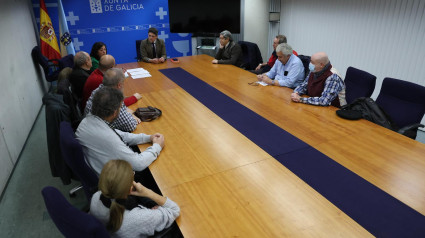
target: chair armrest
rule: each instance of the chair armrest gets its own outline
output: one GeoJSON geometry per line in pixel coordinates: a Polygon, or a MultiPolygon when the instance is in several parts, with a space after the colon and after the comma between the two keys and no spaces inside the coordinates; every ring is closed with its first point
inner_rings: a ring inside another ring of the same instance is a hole
{"type": "Polygon", "coordinates": [[[410,131],[411,130],[425,127],[423,124],[417,123],[415,124],[409,125],[402,128],[398,130],[398,134],[399,133],[404,135],[406,132],[406,131],[410,131]]]}

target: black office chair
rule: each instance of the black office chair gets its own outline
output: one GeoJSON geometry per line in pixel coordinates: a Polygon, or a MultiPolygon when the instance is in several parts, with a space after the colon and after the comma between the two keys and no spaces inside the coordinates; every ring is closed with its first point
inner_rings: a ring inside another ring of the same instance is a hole
{"type": "Polygon", "coordinates": [[[142,58],[140,50],[141,41],[143,40],[136,40],[136,51],[137,57],[135,58],[138,62],[142,61],[142,58]]]}
{"type": "Polygon", "coordinates": [[[238,43],[241,47],[243,55],[244,64],[243,64],[242,68],[244,68],[247,70],[255,70],[255,69],[259,64],[263,62],[260,50],[259,49],[257,44],[251,42],[243,41],[239,41],[238,43]]]}
{"type": "Polygon", "coordinates": [[[90,237],[97,238],[110,237],[109,233],[104,225],[92,215],[83,212],[79,210],[70,204],[65,198],[56,188],[52,187],[46,187],[42,189],[42,193],[47,210],[49,214],[59,231],[66,237],[90,237]]]}
{"type": "Polygon", "coordinates": [[[417,129],[425,126],[420,123],[425,113],[425,87],[409,82],[392,78],[385,78],[382,85],[381,90],[376,101],[377,104],[388,114],[399,129],[398,132],[415,140],[417,133],[417,129]]]}
{"type": "Polygon", "coordinates": [[[62,57],[64,58],[58,59],[54,59],[48,60],[43,54],[42,56],[41,50],[39,46],[35,46],[32,50],[31,55],[34,61],[42,67],[47,81],[50,82],[56,81],[58,78],[59,73],[63,68],[68,67],[73,68],[74,64],[73,60],[74,56],[72,54],[62,57]]]}
{"type": "Polygon", "coordinates": [[[90,202],[92,196],[97,190],[98,182],[98,178],[94,171],[88,165],[85,160],[83,152],[82,147],[76,139],[74,132],[69,122],[64,121],[60,123],[60,145],[62,156],[67,164],[78,178],[82,184],[85,193],[88,201],[90,202]]]}
{"type": "Polygon", "coordinates": [[[310,56],[302,55],[298,55],[299,58],[303,64],[304,68],[304,73],[305,71],[304,79],[308,75],[310,70],[309,69],[309,64],[311,60],[311,57],[310,56]]]}
{"type": "Polygon", "coordinates": [[[348,67],[345,78],[344,82],[346,87],[346,98],[347,104],[352,103],[356,99],[362,97],[370,97],[375,89],[376,80],[376,76],[362,70],[352,67],[348,67]]]}

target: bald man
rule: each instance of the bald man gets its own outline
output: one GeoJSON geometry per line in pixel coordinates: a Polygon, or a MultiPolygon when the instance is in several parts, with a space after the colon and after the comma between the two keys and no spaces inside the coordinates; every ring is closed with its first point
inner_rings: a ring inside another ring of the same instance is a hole
{"type": "Polygon", "coordinates": [[[346,104],[345,99],[345,86],[343,80],[336,74],[331,71],[332,66],[326,53],[322,52],[319,52],[312,55],[309,67],[310,72],[303,83],[294,89],[294,91],[291,95],[291,100],[294,102],[299,102],[307,104],[326,106],[332,105],[336,107],[340,107],[346,104]],[[301,97],[301,95],[305,95],[309,97],[301,97]]]}
{"type": "Polygon", "coordinates": [[[83,90],[86,81],[92,72],[90,69],[92,67],[92,63],[90,55],[86,52],[82,51],[80,51],[75,54],[74,59],[74,67],[69,77],[69,82],[70,80],[71,87],[73,94],[77,96],[79,100],[82,100],[83,90]]]}
{"type": "Polygon", "coordinates": [[[91,73],[89,77],[87,79],[84,85],[83,92],[82,104],[82,108],[85,108],[86,103],[92,92],[94,90],[99,87],[100,84],[102,84],[103,78],[104,73],[109,69],[114,67],[115,65],[115,60],[113,56],[111,55],[104,55],[100,58],[99,63],[99,67],[91,73]]]}
{"type": "MultiPolygon", "coordinates": [[[[82,103],[83,107],[81,108],[85,109],[87,101],[91,95],[93,91],[99,87],[102,83],[103,82],[104,74],[107,70],[113,68],[115,65],[115,60],[113,56],[111,55],[103,55],[100,59],[99,64],[99,68],[94,71],[93,72],[89,77],[86,82],[84,86],[82,103]]],[[[140,99],[143,97],[138,93],[136,93],[131,96],[127,97],[124,99],[124,103],[127,107],[135,103],[140,99]]]]}

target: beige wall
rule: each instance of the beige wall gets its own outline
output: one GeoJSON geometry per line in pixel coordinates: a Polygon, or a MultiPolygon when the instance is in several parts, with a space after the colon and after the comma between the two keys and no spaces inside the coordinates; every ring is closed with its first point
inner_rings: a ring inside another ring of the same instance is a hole
{"type": "Polygon", "coordinates": [[[243,24],[244,35],[243,40],[251,42],[256,43],[260,49],[263,61],[267,61],[269,57],[268,53],[268,43],[269,19],[269,0],[245,0],[244,13],[244,19],[243,24]]]}
{"type": "Polygon", "coordinates": [[[31,50],[37,43],[33,20],[31,4],[30,0],[22,0],[10,1],[2,0],[0,10],[0,53],[2,58],[0,66],[0,158],[0,192],[2,192],[6,183],[22,149],[38,113],[42,105],[42,97],[47,89],[47,83],[38,76],[31,57],[31,50]]]}

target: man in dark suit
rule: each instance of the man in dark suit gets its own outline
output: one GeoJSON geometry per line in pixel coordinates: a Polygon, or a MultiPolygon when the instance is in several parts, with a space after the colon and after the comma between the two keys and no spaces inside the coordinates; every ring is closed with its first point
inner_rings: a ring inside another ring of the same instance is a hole
{"type": "Polygon", "coordinates": [[[78,99],[81,100],[83,96],[83,89],[86,81],[92,72],[90,69],[92,67],[92,63],[91,58],[89,54],[83,51],[80,51],[75,54],[74,59],[74,67],[69,77],[69,80],[71,85],[72,93],[77,96],[78,99]]]}
{"type": "Polygon", "coordinates": [[[156,63],[161,63],[165,62],[166,58],[166,52],[164,40],[160,39],[158,39],[158,30],[155,28],[149,28],[148,33],[148,38],[142,41],[141,43],[140,50],[142,58],[143,61],[158,64],[156,63]]]}
{"type": "Polygon", "coordinates": [[[215,59],[211,62],[214,64],[232,64],[238,67],[242,67],[244,62],[243,61],[243,57],[241,47],[236,43],[232,40],[231,33],[226,30],[220,33],[220,48],[216,55],[215,59]]]}

